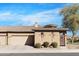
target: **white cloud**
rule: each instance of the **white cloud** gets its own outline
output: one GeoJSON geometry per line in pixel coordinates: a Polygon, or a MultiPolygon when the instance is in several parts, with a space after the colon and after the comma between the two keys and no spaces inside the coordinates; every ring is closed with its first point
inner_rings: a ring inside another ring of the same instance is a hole
{"type": "Polygon", "coordinates": [[[38,24],[45,22],[43,23],[51,22],[49,21],[54,20],[59,17],[58,15],[60,8],[56,8],[58,9],[47,10],[42,12],[39,12],[35,14],[27,15],[22,15],[24,14],[20,15],[22,14],[17,14],[16,12],[16,14],[9,12],[0,13],[0,21],[15,21],[16,23],[14,24],[18,23],[19,26],[19,24],[26,25],[32,25],[36,22],[40,23],[38,24]]]}
{"type": "Polygon", "coordinates": [[[54,9],[41,12],[35,14],[29,15],[24,16],[21,20],[25,22],[30,22],[30,25],[35,23],[36,22],[40,23],[43,22],[41,23],[45,22],[43,23],[48,22],[52,20],[56,20],[54,19],[58,17],[58,14],[60,10],[60,8],[56,8],[58,9],[54,9]]]}
{"type": "Polygon", "coordinates": [[[6,20],[6,19],[11,17],[11,13],[9,12],[3,12],[5,13],[0,13],[0,20],[6,20]]]}

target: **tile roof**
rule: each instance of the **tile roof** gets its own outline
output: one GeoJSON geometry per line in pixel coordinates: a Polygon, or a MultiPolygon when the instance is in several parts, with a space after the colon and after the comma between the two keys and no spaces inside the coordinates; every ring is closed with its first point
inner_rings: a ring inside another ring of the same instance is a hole
{"type": "Polygon", "coordinates": [[[33,30],[57,30],[64,31],[62,30],[66,31],[69,29],[67,28],[36,28],[33,30]]]}
{"type": "Polygon", "coordinates": [[[28,26],[0,26],[0,32],[34,32],[34,30],[62,30],[60,31],[65,30],[66,32],[67,28],[58,28],[60,29],[56,28],[46,28],[40,27],[28,26]]]}
{"type": "Polygon", "coordinates": [[[6,31],[11,32],[32,32],[32,28],[33,29],[35,28],[32,26],[2,26],[4,27],[0,27],[0,32],[8,32],[6,31]]]}

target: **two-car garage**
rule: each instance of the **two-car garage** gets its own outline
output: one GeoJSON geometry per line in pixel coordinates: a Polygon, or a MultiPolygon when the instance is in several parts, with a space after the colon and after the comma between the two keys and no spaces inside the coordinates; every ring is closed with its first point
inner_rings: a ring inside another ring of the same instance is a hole
{"type": "Polygon", "coordinates": [[[0,46],[10,45],[13,46],[21,46],[28,45],[32,46],[34,43],[34,34],[32,33],[0,33],[0,46]]]}

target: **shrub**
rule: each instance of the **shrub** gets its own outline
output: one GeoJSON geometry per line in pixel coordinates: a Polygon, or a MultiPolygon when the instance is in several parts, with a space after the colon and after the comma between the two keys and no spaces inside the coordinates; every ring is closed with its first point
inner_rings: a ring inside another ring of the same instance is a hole
{"type": "Polygon", "coordinates": [[[77,42],[79,41],[75,39],[72,41],[77,42]]]}
{"type": "Polygon", "coordinates": [[[72,43],[72,39],[70,37],[68,40],[67,38],[67,43],[70,44],[72,43]]]}
{"type": "Polygon", "coordinates": [[[40,43],[36,43],[34,47],[37,48],[41,48],[41,44],[40,43]]]}
{"type": "Polygon", "coordinates": [[[44,41],[43,46],[47,48],[49,46],[49,42],[45,42],[44,41]]]}
{"type": "Polygon", "coordinates": [[[50,46],[54,47],[52,48],[57,48],[57,44],[58,45],[56,42],[52,42],[50,46]]]}

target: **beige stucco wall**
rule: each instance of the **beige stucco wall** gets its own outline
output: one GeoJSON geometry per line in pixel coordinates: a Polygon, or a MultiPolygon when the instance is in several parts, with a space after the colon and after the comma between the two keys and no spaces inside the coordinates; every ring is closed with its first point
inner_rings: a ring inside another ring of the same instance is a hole
{"type": "Polygon", "coordinates": [[[43,32],[42,33],[44,33],[44,35],[45,36],[41,37],[41,33],[42,32],[35,32],[35,44],[38,43],[44,44],[42,43],[45,42],[49,42],[50,45],[52,42],[57,42],[58,44],[59,47],[60,45],[60,36],[59,32],[43,32]]]}
{"type": "Polygon", "coordinates": [[[35,32],[35,37],[34,44],[38,43],[42,44],[41,33],[42,32],[35,32]]]}
{"type": "Polygon", "coordinates": [[[51,43],[53,41],[52,34],[51,32],[42,32],[44,33],[43,42],[47,42],[51,43]]]}
{"type": "Polygon", "coordinates": [[[60,46],[60,33],[58,32],[53,32],[54,36],[53,37],[53,42],[57,42],[58,46],[60,46]]]}

